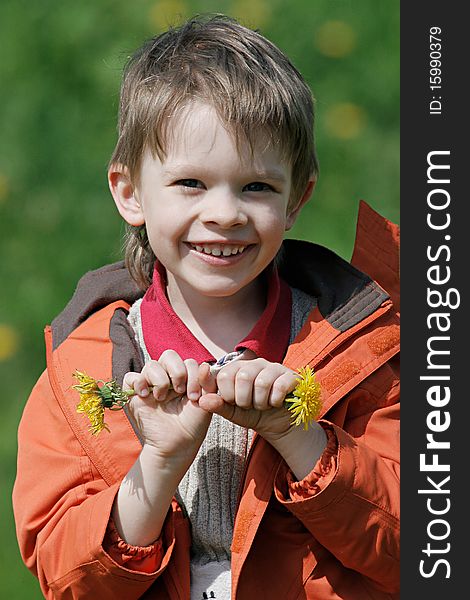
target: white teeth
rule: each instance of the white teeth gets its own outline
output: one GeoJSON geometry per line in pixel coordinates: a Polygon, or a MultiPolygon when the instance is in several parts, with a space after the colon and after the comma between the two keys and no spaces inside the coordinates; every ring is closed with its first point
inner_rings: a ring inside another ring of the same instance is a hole
{"type": "Polygon", "coordinates": [[[192,246],[196,251],[215,256],[220,256],[222,255],[226,257],[233,255],[240,254],[245,250],[246,246],[236,246],[217,244],[206,245],[202,246],[197,244],[192,244],[192,246]]]}

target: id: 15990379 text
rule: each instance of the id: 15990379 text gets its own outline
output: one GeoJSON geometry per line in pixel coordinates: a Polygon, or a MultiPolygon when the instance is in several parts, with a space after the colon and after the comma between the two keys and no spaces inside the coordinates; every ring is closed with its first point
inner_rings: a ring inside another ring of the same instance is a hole
{"type": "Polygon", "coordinates": [[[442,97],[441,93],[442,87],[442,36],[441,38],[442,30],[437,25],[429,28],[429,86],[431,93],[431,98],[429,104],[429,114],[434,115],[440,115],[442,112],[442,97]]]}

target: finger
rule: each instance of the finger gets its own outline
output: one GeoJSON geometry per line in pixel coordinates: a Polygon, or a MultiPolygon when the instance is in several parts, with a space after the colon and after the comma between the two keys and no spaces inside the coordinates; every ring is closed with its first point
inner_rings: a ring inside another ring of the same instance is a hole
{"type": "Polygon", "coordinates": [[[269,400],[272,386],[276,378],[276,373],[263,369],[256,377],[253,385],[252,398],[252,406],[258,410],[265,410],[272,407],[269,404],[269,400]]]}
{"type": "Polygon", "coordinates": [[[186,367],[182,359],[176,351],[170,349],[163,352],[158,361],[160,365],[164,368],[170,379],[172,387],[177,394],[181,395],[186,392],[187,374],[186,367]]]}
{"type": "Polygon", "coordinates": [[[197,401],[201,394],[201,387],[199,384],[199,366],[195,359],[185,359],[184,364],[186,369],[187,375],[186,394],[189,400],[193,401],[197,401]]]}
{"type": "Polygon", "coordinates": [[[211,373],[210,366],[208,363],[204,362],[199,367],[198,373],[198,377],[199,385],[201,386],[205,393],[213,393],[217,392],[217,385],[216,376],[211,373]]]}
{"type": "Polygon", "coordinates": [[[298,376],[293,372],[286,372],[274,380],[269,398],[269,406],[279,408],[283,405],[286,395],[293,391],[297,384],[298,376]]]}
{"type": "Polygon", "coordinates": [[[218,390],[219,395],[224,399],[226,403],[234,405],[235,403],[235,384],[236,370],[225,367],[216,375],[216,390],[218,390]]]}
{"type": "Polygon", "coordinates": [[[235,404],[240,407],[247,409],[252,407],[253,389],[254,381],[258,373],[247,367],[243,367],[236,373],[235,380],[235,404]]]}
{"type": "Polygon", "coordinates": [[[142,397],[148,396],[150,392],[148,385],[148,383],[142,373],[133,372],[129,372],[124,375],[123,381],[123,390],[126,391],[132,390],[138,395],[142,397]]]}
{"type": "Polygon", "coordinates": [[[166,371],[158,361],[152,360],[145,364],[141,374],[145,379],[147,386],[153,388],[153,395],[156,400],[161,401],[166,400],[171,383],[168,375],[166,371]]]}
{"type": "Polygon", "coordinates": [[[238,361],[230,363],[221,370],[217,377],[217,383],[220,394],[226,402],[239,406],[243,408],[248,408],[252,406],[253,382],[258,375],[269,363],[263,359],[256,359],[245,361],[238,361]]]}

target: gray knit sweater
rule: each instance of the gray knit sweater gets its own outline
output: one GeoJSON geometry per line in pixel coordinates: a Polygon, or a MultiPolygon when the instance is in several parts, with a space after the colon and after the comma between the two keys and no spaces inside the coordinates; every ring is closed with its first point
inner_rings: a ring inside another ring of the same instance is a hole
{"type": "MultiPolygon", "coordinates": [[[[230,547],[232,539],[237,499],[245,462],[254,432],[236,425],[214,414],[207,434],[194,461],[181,481],[177,491],[178,500],[190,519],[192,531],[192,562],[202,565],[215,561],[230,560],[230,547]]],[[[314,298],[295,288],[291,288],[292,294],[292,311],[290,343],[295,338],[316,302],[314,298]]],[[[146,363],[150,358],[143,337],[140,308],[141,300],[137,300],[132,306],[128,317],[144,356],[146,363]]]]}

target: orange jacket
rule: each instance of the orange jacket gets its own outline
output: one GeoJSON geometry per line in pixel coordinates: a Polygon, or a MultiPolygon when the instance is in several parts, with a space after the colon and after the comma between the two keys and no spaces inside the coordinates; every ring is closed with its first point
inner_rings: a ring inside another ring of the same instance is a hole
{"type": "MultiPolygon", "coordinates": [[[[294,370],[309,363],[315,370],[323,392],[322,418],[333,425],[338,440],[337,471],[323,490],[299,500],[290,499],[287,466],[273,448],[259,436],[255,436],[247,464],[234,529],[232,549],[232,599],[249,600],[253,598],[322,600],[338,598],[349,600],[398,598],[399,510],[399,430],[397,356],[398,350],[397,297],[397,229],[362,203],[354,260],[389,289],[393,302],[377,284],[325,250],[315,247],[327,268],[316,284],[319,302],[286,354],[285,364],[294,370]],[[348,281],[343,290],[332,289],[327,278],[348,281]]],[[[19,544],[26,565],[37,576],[46,598],[122,598],[189,599],[190,526],[175,499],[164,522],[162,559],[155,573],[140,572],[120,565],[103,549],[103,540],[118,487],[142,448],[123,410],[106,415],[112,433],[91,437],[86,420],[76,412],[77,394],[71,389],[73,372],[78,368],[99,379],[111,379],[125,350],[110,333],[113,320],[129,306],[120,299],[94,312],[54,347],[52,328],[46,328],[47,370],[39,379],[25,408],[19,430],[18,471],[13,497],[19,544]]],[[[302,280],[318,270],[318,263],[298,271],[298,261],[315,245],[288,242],[285,266],[288,281],[290,259],[297,265],[292,286],[301,287],[302,280]]]]}

